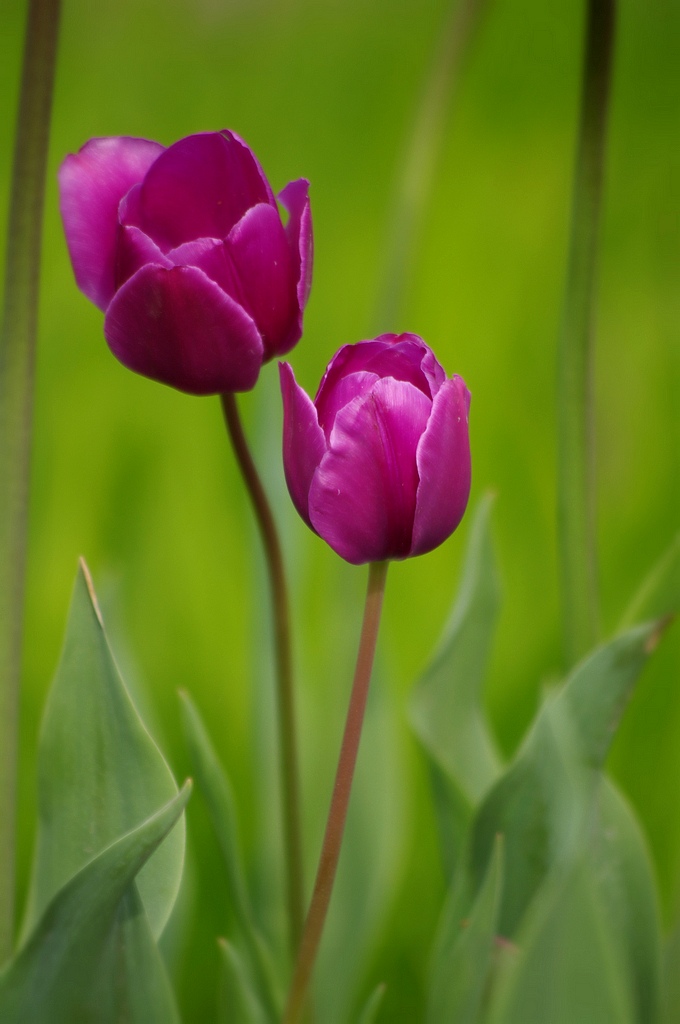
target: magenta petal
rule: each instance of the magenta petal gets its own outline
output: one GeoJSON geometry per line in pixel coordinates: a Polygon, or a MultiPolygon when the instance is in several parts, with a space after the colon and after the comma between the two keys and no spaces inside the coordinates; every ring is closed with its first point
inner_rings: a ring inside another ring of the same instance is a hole
{"type": "Polygon", "coordinates": [[[173,265],[182,266],[193,266],[200,269],[217,284],[233,299],[244,308],[243,295],[239,279],[234,267],[230,254],[224,242],[220,240],[206,238],[184,243],[180,246],[168,252],[167,257],[173,265]]]}
{"type": "Polygon", "coordinates": [[[271,192],[250,149],[231,132],[192,135],[177,142],[165,151],[146,176],[142,185],[139,210],[139,224],[165,251],[197,238],[207,237],[224,239],[248,209],[259,203],[272,204],[271,192]]]}
{"type": "Polygon", "coordinates": [[[456,376],[451,380],[447,380],[439,390],[433,402],[430,418],[418,447],[417,460],[420,479],[417,496],[411,555],[426,553],[442,543],[455,529],[461,521],[468,501],[471,479],[471,468],[468,423],[469,393],[461,377],[456,376]]]}
{"type": "Polygon", "coordinates": [[[125,366],[139,373],[188,393],[203,394],[249,390],[256,383],[262,360],[262,342],[257,328],[247,313],[200,270],[192,267],[176,267],[169,269],[150,264],[142,268],[121,287],[108,307],[104,328],[107,341],[112,351],[125,366]]]}
{"type": "Polygon", "coordinates": [[[294,336],[298,310],[296,294],[296,280],[291,256],[284,230],[277,210],[265,204],[259,204],[249,210],[230,233],[226,244],[239,277],[244,306],[253,317],[263,337],[265,360],[289,350],[299,338],[299,334],[294,336]]]}
{"type": "Polygon", "coordinates": [[[421,365],[422,370],[429,384],[433,399],[447,378],[443,368],[431,350],[428,348],[423,357],[421,365]]]}
{"type": "Polygon", "coordinates": [[[339,410],[353,400],[369,392],[379,379],[374,373],[361,372],[352,373],[340,379],[332,390],[326,395],[324,403],[317,403],[316,407],[320,425],[328,438],[330,434],[339,410]]]}
{"type": "Polygon", "coordinates": [[[285,230],[297,270],[297,292],[300,320],[311,290],[313,258],[313,234],[309,196],[309,182],[305,179],[299,179],[288,184],[279,194],[279,199],[290,215],[285,230]]]}
{"type": "Polygon", "coordinates": [[[337,352],[329,364],[320,384],[315,400],[321,423],[326,420],[325,405],[338,383],[344,376],[361,371],[373,373],[380,377],[389,377],[411,383],[429,397],[432,396],[431,384],[422,366],[425,356],[429,350],[421,339],[412,335],[385,335],[377,339],[344,346],[337,352]]]}
{"type": "Polygon", "coordinates": [[[280,363],[279,369],[283,403],[283,461],[286,480],[292,500],[300,515],[311,528],[308,510],[308,498],[312,478],[326,450],[326,442],[323,432],[319,426],[315,407],[307,394],[296,382],[292,368],[286,363],[280,363]]]}
{"type": "Polygon", "coordinates": [[[338,413],[330,440],[330,447],[314,476],[309,495],[309,516],[315,529],[341,557],[354,564],[408,556],[411,546],[417,486],[416,451],[419,439],[427,423],[432,403],[421,391],[408,383],[385,379],[379,381],[367,395],[353,400],[338,413]]]}
{"type": "Polygon", "coordinates": [[[173,266],[172,261],[166,258],[156,244],[138,228],[118,226],[118,242],[116,250],[116,269],[115,278],[116,288],[119,288],[143,266],[149,263],[160,265],[168,269],[173,266]]]}
{"type": "Polygon", "coordinates": [[[164,150],[160,144],[149,140],[124,137],[91,139],[76,155],[69,155],[62,164],[59,172],[60,206],[69,251],[77,283],[86,296],[104,311],[115,292],[115,256],[118,222],[118,208],[122,199],[131,187],[142,180],[149,168],[164,150]]]}

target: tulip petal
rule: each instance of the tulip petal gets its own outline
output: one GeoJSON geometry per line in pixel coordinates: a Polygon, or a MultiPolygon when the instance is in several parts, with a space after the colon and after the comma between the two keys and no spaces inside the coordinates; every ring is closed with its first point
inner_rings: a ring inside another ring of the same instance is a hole
{"type": "Polygon", "coordinates": [[[309,182],[305,179],[299,179],[289,183],[279,194],[279,200],[288,212],[289,216],[285,231],[294,259],[294,264],[297,269],[297,291],[300,321],[311,290],[313,258],[313,234],[309,196],[309,182]]]}
{"type": "Polygon", "coordinates": [[[200,270],[192,267],[167,268],[147,263],[119,289],[108,308],[104,328],[107,341],[112,351],[125,366],[143,375],[192,394],[215,394],[220,392],[249,390],[256,383],[262,359],[262,342],[254,322],[242,308],[200,270]]]}
{"type": "Polygon", "coordinates": [[[471,479],[471,468],[468,425],[469,393],[461,377],[456,376],[443,384],[434,399],[428,424],[418,446],[417,461],[420,483],[418,488],[411,555],[423,554],[438,546],[452,533],[461,521],[468,501],[471,479]]]}
{"type": "Polygon", "coordinates": [[[317,412],[319,423],[327,437],[330,435],[338,413],[341,409],[351,401],[369,392],[374,385],[380,379],[376,374],[362,371],[350,374],[340,379],[332,390],[325,393],[323,402],[316,403],[317,412]]]}
{"type": "Polygon", "coordinates": [[[228,131],[193,135],[178,141],[168,148],[154,164],[142,183],[137,225],[154,239],[164,251],[198,238],[226,238],[232,228],[251,207],[259,203],[275,205],[271,192],[252,153],[245,143],[232,133],[228,131]]]}
{"type": "Polygon", "coordinates": [[[291,365],[281,362],[279,369],[283,403],[283,459],[286,482],[295,507],[302,518],[311,527],[308,509],[308,498],[312,478],[327,448],[324,434],[319,426],[315,407],[308,395],[297,383],[291,365]]]}
{"type": "Polygon", "coordinates": [[[314,528],[341,557],[354,564],[408,556],[411,546],[418,477],[416,466],[416,451],[419,439],[426,426],[432,405],[431,400],[410,383],[387,378],[377,382],[368,394],[355,399],[339,411],[330,438],[330,446],[313,478],[309,496],[309,517],[314,528]]]}
{"type": "Polygon", "coordinates": [[[436,358],[433,352],[428,348],[423,357],[421,364],[421,368],[429,384],[431,396],[434,398],[443,384],[446,380],[446,374],[443,368],[436,358]]]}
{"type": "Polygon", "coordinates": [[[175,249],[169,251],[167,257],[175,266],[193,266],[199,268],[241,306],[245,308],[241,285],[229,252],[224,242],[218,239],[205,238],[185,243],[175,249]]]}
{"type": "Polygon", "coordinates": [[[373,373],[380,377],[391,378],[411,383],[429,397],[432,396],[430,381],[422,366],[425,356],[429,350],[421,339],[413,335],[384,335],[377,339],[344,346],[338,351],[329,364],[319,387],[315,400],[321,423],[325,420],[324,408],[328,395],[332,395],[340,380],[351,373],[363,371],[373,373]]]}
{"type": "Polygon", "coordinates": [[[298,309],[295,272],[290,251],[278,210],[263,203],[250,208],[229,235],[226,244],[240,281],[243,304],[255,321],[262,335],[266,360],[277,354],[284,354],[299,340],[300,334],[297,330],[298,309]]]}
{"type": "Polygon", "coordinates": [[[115,284],[118,289],[143,266],[150,263],[161,265],[167,269],[174,265],[170,259],[166,258],[159,248],[146,234],[136,227],[129,227],[120,225],[118,231],[118,240],[116,251],[115,284]]]}
{"type": "Polygon", "coordinates": [[[115,270],[119,204],[131,187],[142,180],[149,168],[165,149],[159,144],[149,140],[125,137],[93,138],[74,155],[69,155],[62,164],[59,172],[60,206],[69,251],[78,287],[100,309],[105,310],[115,291],[115,270]]]}

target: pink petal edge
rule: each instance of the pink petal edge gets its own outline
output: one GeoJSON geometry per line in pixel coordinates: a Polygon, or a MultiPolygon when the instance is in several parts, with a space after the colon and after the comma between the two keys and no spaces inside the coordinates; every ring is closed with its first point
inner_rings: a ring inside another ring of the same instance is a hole
{"type": "Polygon", "coordinates": [[[279,366],[280,381],[283,401],[283,459],[286,481],[294,505],[300,515],[310,528],[314,529],[309,517],[308,503],[311,481],[326,450],[326,440],[318,422],[315,406],[305,391],[297,384],[292,367],[283,361],[279,366]]]}
{"type": "Polygon", "coordinates": [[[165,148],[150,140],[128,137],[91,138],[77,153],[66,157],[59,170],[60,208],[68,247],[78,288],[100,309],[105,310],[115,292],[115,270],[119,204],[128,191],[141,180],[165,148]]]}

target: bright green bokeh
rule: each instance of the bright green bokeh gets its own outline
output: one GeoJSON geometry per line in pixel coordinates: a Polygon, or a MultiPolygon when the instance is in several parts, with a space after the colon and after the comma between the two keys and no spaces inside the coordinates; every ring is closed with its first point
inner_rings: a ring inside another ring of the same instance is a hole
{"type": "MultiPolygon", "coordinates": [[[[65,0],[50,157],[38,370],[22,729],[21,890],[34,836],[36,723],[58,656],[78,554],[88,557],[124,672],[178,777],[189,769],[178,720],[177,687],[189,689],[210,725],[235,785],[248,852],[276,846],[276,809],[256,814],[254,796],[272,776],[267,608],[256,538],[215,400],[190,398],[128,373],[107,352],[100,314],[75,288],[58,218],[55,175],[60,159],[93,135],[138,134],[168,143],[192,131],[233,127],[254,147],[275,189],[301,174],[310,178],[316,240],[315,278],[303,341],[290,357],[300,381],[312,391],[336,347],[370,335],[394,176],[421,82],[449,6],[445,0],[122,0],[100,4],[65,0]]],[[[489,706],[502,749],[513,750],[534,709],[539,688],[560,672],[555,510],[555,345],[562,299],[581,51],[582,3],[547,5],[541,0],[496,0],[479,38],[451,117],[402,318],[382,328],[416,330],[433,346],[449,372],[461,372],[472,390],[473,493],[496,489],[495,521],[505,599],[488,690],[489,706]]],[[[621,0],[605,203],[597,345],[597,414],[601,575],[604,628],[613,629],[636,586],[680,525],[680,79],[677,72],[680,8],[670,0],[621,0]]],[[[274,367],[266,367],[257,390],[241,402],[283,528],[294,590],[295,646],[301,689],[309,867],[318,851],[355,650],[365,572],[342,563],[298,521],[287,497],[279,463],[280,402],[274,367]]],[[[671,923],[680,894],[680,639],[676,626],[646,672],[610,761],[647,829],[661,883],[665,918],[671,923]]],[[[422,979],[443,887],[423,767],[404,726],[400,734],[404,806],[394,808],[398,892],[380,953],[367,974],[366,998],[376,981],[386,980],[385,1020],[419,1020],[422,979]]],[[[379,677],[403,713],[410,685],[425,663],[449,609],[461,558],[465,525],[440,551],[390,570],[379,677]]],[[[214,936],[230,931],[218,856],[199,797],[195,795],[189,813],[188,946],[177,954],[177,983],[187,1024],[208,1020],[214,1006],[219,961],[214,936]]],[[[4,227],[25,4],[12,0],[0,6],[0,230],[4,227]]]]}

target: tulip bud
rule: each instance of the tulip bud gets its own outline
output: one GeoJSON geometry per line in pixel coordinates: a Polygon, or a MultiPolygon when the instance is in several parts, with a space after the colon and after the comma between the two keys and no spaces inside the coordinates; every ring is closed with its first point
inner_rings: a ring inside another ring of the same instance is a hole
{"type": "Polygon", "coordinates": [[[428,552],[443,542],[460,523],[468,501],[471,473],[468,425],[470,394],[460,375],[449,379],[429,347],[417,335],[387,335],[340,348],[329,364],[313,402],[299,386],[288,363],[279,365],[284,407],[283,454],[285,474],[291,497],[300,515],[341,557],[354,564],[404,558],[428,552]]]}
{"type": "Polygon", "coordinates": [[[301,337],[303,311],[311,285],[312,233],[307,180],[291,181],[277,197],[288,212],[287,225],[283,225],[274,194],[253,152],[235,133],[224,131],[189,136],[166,148],[148,140],[123,137],[92,139],[62,163],[59,175],[61,212],[77,285],[105,314],[104,333],[111,350],[124,365],[139,373],[189,393],[204,394],[250,390],[256,383],[262,362],[289,351],[301,337]]]}

